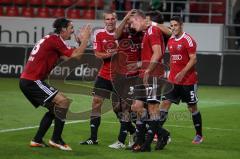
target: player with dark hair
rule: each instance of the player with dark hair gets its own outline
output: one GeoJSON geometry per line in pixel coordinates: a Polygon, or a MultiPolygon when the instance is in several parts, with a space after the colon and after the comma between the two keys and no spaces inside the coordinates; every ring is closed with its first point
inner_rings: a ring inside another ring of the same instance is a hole
{"type": "Polygon", "coordinates": [[[170,73],[168,78],[169,82],[174,83],[174,89],[163,97],[163,101],[161,105],[161,109],[163,118],[167,119],[168,111],[172,103],[179,104],[180,100],[183,102],[187,103],[189,111],[192,113],[192,118],[194,126],[196,131],[196,135],[191,143],[195,144],[199,144],[203,141],[202,128],[202,123],[201,114],[197,107],[198,98],[197,97],[197,73],[195,67],[197,60],[196,51],[197,45],[194,39],[190,35],[183,31],[183,22],[182,18],[178,16],[173,16],[170,21],[170,25],[172,32],[173,36],[169,39],[168,44],[168,48],[170,55],[170,73]]]}
{"type": "Polygon", "coordinates": [[[92,108],[92,110],[90,118],[90,123],[91,133],[90,138],[89,138],[85,141],[84,141],[79,144],[86,145],[94,145],[98,144],[98,139],[97,135],[101,120],[101,109],[104,99],[107,98],[109,99],[113,90],[113,88],[111,80],[111,76],[110,63],[112,55],[116,53],[117,49],[117,44],[115,40],[115,36],[116,24],[117,20],[116,13],[112,11],[105,11],[104,14],[104,18],[105,28],[103,29],[99,29],[94,32],[94,48],[95,56],[98,58],[103,60],[103,64],[101,67],[95,82],[93,93],[92,108]]]}
{"type": "Polygon", "coordinates": [[[79,47],[75,48],[71,48],[65,44],[65,40],[69,40],[74,32],[73,24],[70,20],[63,18],[59,18],[54,21],[53,26],[54,30],[54,34],[47,35],[37,42],[34,47],[25,66],[24,70],[21,75],[19,84],[20,88],[25,96],[32,104],[36,108],[40,106],[40,105],[48,109],[48,111],[43,117],[41,121],[37,132],[35,136],[30,143],[30,147],[45,147],[49,146],[42,140],[44,136],[54,120],[54,128],[52,136],[49,141],[49,145],[66,151],[72,150],[70,146],[65,143],[62,138],[62,132],[63,130],[67,112],[70,105],[70,100],[61,92],[44,82],[44,81],[53,69],[61,57],[68,58],[75,58],[79,59],[83,54],[90,36],[91,30],[90,26],[86,26],[82,28],[81,33],[77,37],[81,43],[79,47]]]}
{"type": "MultiPolygon", "coordinates": [[[[160,99],[160,94],[158,88],[157,82],[157,78],[162,77],[163,75],[163,71],[161,67],[161,62],[163,55],[165,51],[165,47],[163,39],[162,32],[158,27],[151,25],[146,24],[146,18],[145,14],[141,11],[137,10],[135,14],[131,18],[130,16],[131,27],[138,31],[145,31],[145,33],[142,42],[141,58],[142,64],[140,71],[140,78],[141,82],[137,85],[136,90],[144,90],[139,95],[136,93],[137,98],[132,106],[132,110],[139,114],[138,121],[136,122],[137,130],[137,141],[132,150],[136,152],[143,151],[151,151],[151,144],[155,133],[160,133],[161,128],[160,119],[159,107],[160,99]],[[146,121],[148,125],[146,141],[145,138],[146,121]],[[144,107],[144,101],[147,106],[147,111],[144,107]]],[[[169,133],[165,131],[161,131],[161,135],[165,136],[169,133]]]]}

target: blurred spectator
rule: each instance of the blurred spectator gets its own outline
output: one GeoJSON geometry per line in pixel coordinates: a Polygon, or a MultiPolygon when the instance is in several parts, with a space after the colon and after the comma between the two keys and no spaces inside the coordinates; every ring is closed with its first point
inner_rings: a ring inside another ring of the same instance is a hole
{"type": "MultiPolygon", "coordinates": [[[[238,38],[235,43],[238,48],[240,48],[240,30],[240,26],[236,26],[235,29],[235,35],[238,36],[239,36],[239,40],[238,38]]],[[[234,24],[240,24],[240,9],[236,14],[235,18],[234,19],[234,24]]]]}

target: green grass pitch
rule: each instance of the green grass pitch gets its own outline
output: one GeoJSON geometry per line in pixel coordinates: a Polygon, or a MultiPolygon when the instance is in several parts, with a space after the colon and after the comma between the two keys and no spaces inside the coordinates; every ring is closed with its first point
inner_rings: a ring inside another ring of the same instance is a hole
{"type": "MultiPolygon", "coordinates": [[[[89,137],[89,121],[75,121],[66,125],[63,133],[63,137],[69,145],[73,148],[73,152],[65,152],[51,148],[30,148],[28,145],[35,133],[40,120],[45,111],[43,108],[34,109],[31,105],[25,98],[19,89],[17,79],[0,78],[0,158],[3,159],[95,159],[99,158],[110,159],[156,159],[177,159],[181,158],[192,159],[240,159],[240,87],[226,87],[204,86],[199,86],[198,94],[199,98],[199,107],[201,111],[203,120],[203,131],[205,139],[203,143],[199,145],[193,145],[191,141],[194,135],[194,131],[191,118],[184,104],[178,106],[173,105],[170,111],[169,119],[164,126],[171,131],[172,142],[162,151],[154,151],[154,146],[151,153],[136,153],[126,150],[115,150],[108,148],[108,145],[116,141],[119,128],[119,124],[111,110],[103,115],[99,133],[99,145],[95,146],[87,146],[79,145],[79,142],[89,137]]],[[[72,107],[72,111],[76,112],[90,109],[91,103],[91,97],[83,95],[73,94],[66,94],[73,99],[72,107]]],[[[52,127],[45,137],[45,142],[51,137],[52,127]]]]}

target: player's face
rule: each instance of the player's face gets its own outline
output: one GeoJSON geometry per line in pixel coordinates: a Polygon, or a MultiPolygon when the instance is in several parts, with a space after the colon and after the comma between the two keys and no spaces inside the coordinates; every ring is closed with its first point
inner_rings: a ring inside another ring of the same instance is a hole
{"type": "Polygon", "coordinates": [[[116,26],[116,22],[117,20],[115,15],[113,14],[105,14],[104,17],[104,21],[106,29],[108,32],[111,32],[115,31],[116,26]]]}
{"type": "Polygon", "coordinates": [[[141,18],[137,16],[132,16],[134,17],[131,17],[129,21],[130,21],[131,25],[131,29],[132,28],[134,29],[138,32],[142,30],[142,19],[141,18]]]}
{"type": "Polygon", "coordinates": [[[68,28],[63,28],[62,34],[62,38],[65,40],[70,40],[71,39],[71,35],[74,33],[74,29],[73,24],[74,23],[70,22],[67,27],[68,28]]]}
{"type": "Polygon", "coordinates": [[[174,20],[170,21],[170,27],[172,31],[173,35],[178,36],[180,36],[182,33],[182,24],[181,24],[178,22],[174,20]]]}

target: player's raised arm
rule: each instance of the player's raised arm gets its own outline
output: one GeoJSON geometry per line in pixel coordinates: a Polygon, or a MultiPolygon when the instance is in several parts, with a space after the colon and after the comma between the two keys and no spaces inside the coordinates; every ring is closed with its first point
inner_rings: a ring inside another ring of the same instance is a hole
{"type": "Polygon", "coordinates": [[[80,42],[80,46],[74,50],[72,56],[70,57],[75,58],[79,58],[77,59],[81,58],[82,54],[83,55],[85,48],[86,50],[87,44],[91,33],[91,29],[92,30],[90,25],[87,25],[83,27],[80,29],[80,33],[81,34],[77,35],[77,38],[80,42]]]}
{"type": "Polygon", "coordinates": [[[116,27],[115,34],[115,38],[118,39],[122,34],[124,28],[130,17],[131,16],[137,11],[134,9],[132,9],[132,10],[127,13],[127,14],[123,19],[117,28],[116,27]]]}

